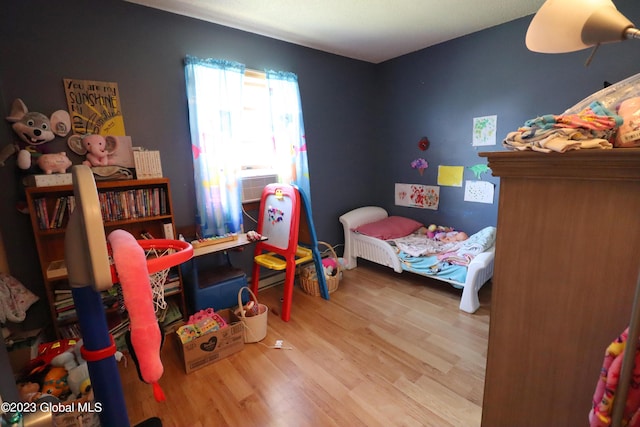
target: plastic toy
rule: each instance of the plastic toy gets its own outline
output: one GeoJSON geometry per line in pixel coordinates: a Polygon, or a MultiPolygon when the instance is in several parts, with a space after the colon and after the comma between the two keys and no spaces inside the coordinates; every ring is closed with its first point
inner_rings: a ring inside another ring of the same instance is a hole
{"type": "Polygon", "coordinates": [[[58,397],[62,395],[68,394],[69,390],[67,379],[68,374],[67,370],[61,367],[52,367],[46,375],[44,379],[41,391],[44,394],[49,394],[58,397]]]}
{"type": "Polygon", "coordinates": [[[56,341],[40,344],[38,348],[38,355],[28,363],[25,369],[26,374],[32,374],[44,371],[52,362],[56,357],[68,351],[72,350],[77,343],[76,339],[65,339],[56,341]]]}
{"type": "MultiPolygon", "coordinates": [[[[63,137],[69,133],[71,128],[71,120],[68,112],[63,110],[58,110],[53,113],[50,118],[41,113],[35,112],[29,112],[27,107],[21,99],[17,98],[12,105],[10,116],[6,117],[6,120],[12,123],[12,128],[18,136],[20,140],[17,149],[12,150],[18,153],[17,162],[18,167],[23,170],[28,170],[34,165],[34,159],[47,152],[41,146],[55,139],[56,136],[63,137]]],[[[6,154],[11,151],[10,149],[6,152],[2,151],[6,154]]]]}
{"type": "Polygon", "coordinates": [[[195,324],[185,324],[176,331],[182,343],[187,343],[198,337],[198,331],[195,324]]]}
{"type": "Polygon", "coordinates": [[[158,382],[163,373],[163,366],[160,357],[160,352],[164,337],[162,333],[154,311],[152,291],[144,251],[132,235],[124,230],[117,229],[111,232],[107,238],[113,251],[113,257],[121,284],[126,307],[130,317],[130,330],[127,337],[130,352],[138,370],[139,376],[143,381],[152,385],[155,399],[160,402],[166,399],[158,382]]]}
{"type": "Polygon", "coordinates": [[[79,397],[87,393],[91,390],[91,382],[89,374],[87,363],[83,363],[71,369],[68,373],[67,382],[69,386],[70,390],[74,397],[79,397]]]}
{"type": "Polygon", "coordinates": [[[115,151],[117,147],[117,139],[112,136],[106,136],[95,134],[91,134],[79,135],[75,134],[70,136],[67,142],[70,149],[77,154],[82,155],[86,155],[86,160],[82,163],[90,167],[95,166],[106,166],[111,165],[110,157],[115,151]]]}

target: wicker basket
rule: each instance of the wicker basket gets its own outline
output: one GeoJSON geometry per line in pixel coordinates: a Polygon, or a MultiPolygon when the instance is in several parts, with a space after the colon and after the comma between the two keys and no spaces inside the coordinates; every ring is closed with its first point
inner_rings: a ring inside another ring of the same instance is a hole
{"type": "MultiPolygon", "coordinates": [[[[314,296],[320,296],[321,294],[319,287],[315,265],[312,263],[302,268],[299,277],[299,283],[301,288],[308,294],[314,296]]],[[[336,263],[336,271],[334,276],[326,276],[326,282],[329,294],[337,290],[338,288],[342,271],[339,262],[338,257],[333,249],[329,244],[322,241],[318,241],[318,245],[323,245],[327,247],[336,263]]]]}

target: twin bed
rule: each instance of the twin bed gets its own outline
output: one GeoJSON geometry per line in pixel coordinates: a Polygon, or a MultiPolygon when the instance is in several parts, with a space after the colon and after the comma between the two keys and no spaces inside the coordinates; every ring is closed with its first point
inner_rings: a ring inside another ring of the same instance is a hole
{"type": "Polygon", "coordinates": [[[459,242],[437,242],[416,231],[410,220],[399,217],[389,217],[387,211],[380,207],[368,206],[350,211],[339,217],[344,229],[345,241],[344,259],[348,270],[357,267],[357,257],[392,268],[396,272],[408,271],[446,282],[457,288],[462,289],[462,295],[459,307],[463,312],[474,313],[480,306],[478,295],[480,288],[493,276],[494,257],[495,227],[487,227],[459,242]]]}

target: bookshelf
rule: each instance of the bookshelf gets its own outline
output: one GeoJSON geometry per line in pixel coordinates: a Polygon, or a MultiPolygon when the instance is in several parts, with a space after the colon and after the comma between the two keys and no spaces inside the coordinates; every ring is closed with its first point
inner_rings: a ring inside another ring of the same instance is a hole
{"type": "MultiPolygon", "coordinates": [[[[69,217],[75,206],[72,185],[60,185],[41,187],[27,187],[26,196],[44,284],[48,300],[53,328],[57,338],[78,337],[80,333],[71,292],[67,278],[64,253],[65,232],[69,217]]],[[[102,181],[96,183],[106,236],[115,229],[122,229],[131,233],[136,239],[153,238],[172,238],[176,236],[172,205],[170,184],[167,177],[141,180],[102,181]]],[[[167,308],[156,313],[166,332],[174,329],[172,323],[184,319],[187,313],[186,308],[183,282],[180,269],[176,266],[169,270],[164,286],[164,292],[167,308]]],[[[117,285],[101,294],[109,326],[115,339],[127,329],[128,320],[117,285]]]]}

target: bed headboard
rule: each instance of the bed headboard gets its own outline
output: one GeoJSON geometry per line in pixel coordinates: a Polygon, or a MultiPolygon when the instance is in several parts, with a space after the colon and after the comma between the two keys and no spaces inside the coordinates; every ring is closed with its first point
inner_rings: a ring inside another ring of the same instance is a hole
{"type": "Polygon", "coordinates": [[[356,265],[350,265],[355,254],[351,253],[353,248],[352,239],[352,234],[351,230],[361,225],[377,221],[385,218],[389,215],[386,210],[380,207],[372,206],[365,206],[348,212],[339,217],[339,219],[343,226],[345,242],[345,248],[343,256],[344,259],[347,263],[346,269],[354,268],[356,265]]]}

